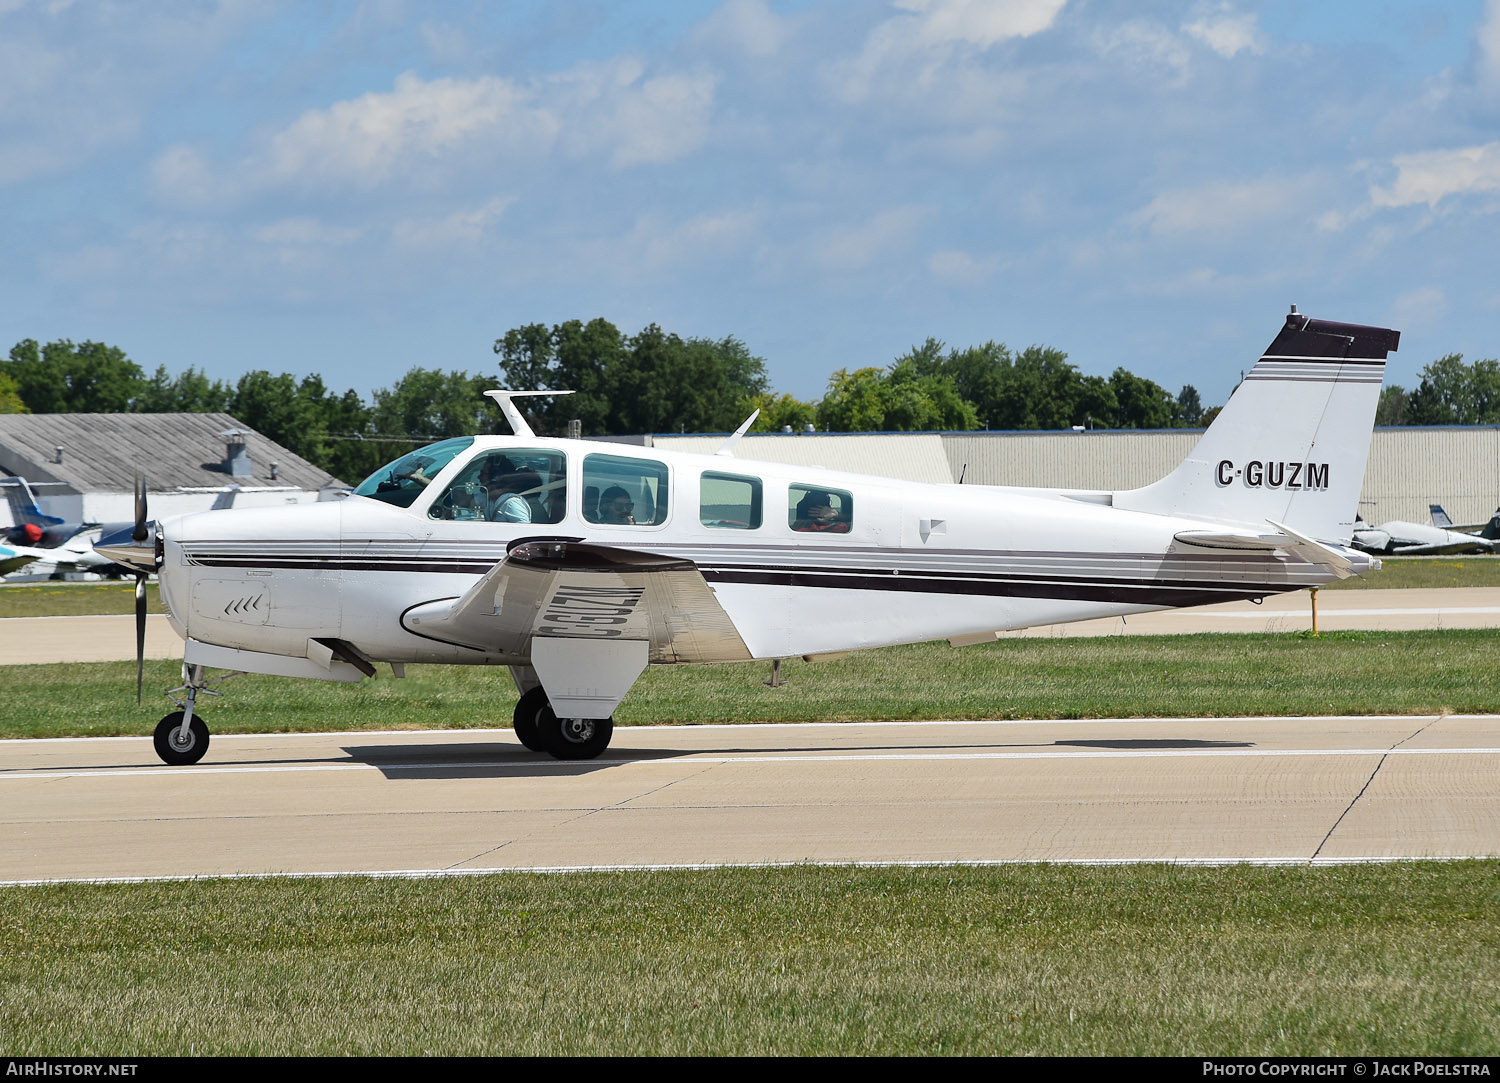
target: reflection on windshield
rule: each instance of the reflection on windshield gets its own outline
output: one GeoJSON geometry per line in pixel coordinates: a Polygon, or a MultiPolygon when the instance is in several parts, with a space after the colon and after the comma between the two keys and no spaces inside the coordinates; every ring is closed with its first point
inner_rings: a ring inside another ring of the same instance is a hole
{"type": "Polygon", "coordinates": [[[410,506],[436,476],[457,455],[473,443],[473,437],[462,437],[439,442],[414,451],[375,471],[353,490],[354,494],[367,497],[405,508],[410,506]]]}

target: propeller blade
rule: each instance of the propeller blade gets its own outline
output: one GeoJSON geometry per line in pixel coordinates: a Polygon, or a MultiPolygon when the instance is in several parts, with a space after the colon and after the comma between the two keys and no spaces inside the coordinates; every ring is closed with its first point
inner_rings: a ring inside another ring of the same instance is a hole
{"type": "Polygon", "coordinates": [[[144,542],[147,537],[147,503],[146,484],[144,474],[138,471],[135,477],[134,502],[135,518],[135,525],[132,534],[132,540],[139,544],[144,542]]]}
{"type": "Polygon", "coordinates": [[[136,577],[135,598],[137,681],[137,702],[140,707],[142,700],[144,645],[146,626],[146,574],[138,573],[136,577]]]}

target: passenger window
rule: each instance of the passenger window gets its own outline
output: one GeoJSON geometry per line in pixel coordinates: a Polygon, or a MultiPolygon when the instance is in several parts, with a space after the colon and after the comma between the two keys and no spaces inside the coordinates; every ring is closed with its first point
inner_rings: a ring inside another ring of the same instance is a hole
{"type": "Polygon", "coordinates": [[[731,529],[758,529],[762,520],[762,484],[759,478],[719,473],[703,473],[700,482],[700,523],[707,527],[731,529]]]}
{"type": "Polygon", "coordinates": [[[667,466],[659,461],[629,457],[595,454],[585,457],[583,472],[585,496],[583,514],[588,522],[609,525],[659,525],[667,520],[669,491],[667,466]]]}
{"type": "Polygon", "coordinates": [[[432,503],[427,514],[433,519],[548,524],[560,522],[564,515],[566,500],[566,458],[562,453],[543,449],[507,449],[480,454],[463,468],[452,483],[432,503]]]}
{"type": "Polygon", "coordinates": [[[790,485],[789,490],[789,509],[788,520],[792,530],[803,532],[849,533],[852,523],[852,495],[845,491],[816,488],[804,485],[790,485]]]}

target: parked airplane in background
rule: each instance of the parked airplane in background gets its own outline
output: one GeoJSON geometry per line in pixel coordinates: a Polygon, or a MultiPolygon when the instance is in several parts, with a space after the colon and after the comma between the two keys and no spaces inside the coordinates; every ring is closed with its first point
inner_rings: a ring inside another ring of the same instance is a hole
{"type": "Polygon", "coordinates": [[[1463,524],[1454,524],[1440,504],[1429,504],[1430,517],[1433,525],[1446,530],[1464,533],[1472,533],[1489,540],[1500,538],[1500,508],[1496,509],[1491,518],[1483,522],[1463,524]]]}
{"type": "Polygon", "coordinates": [[[129,527],[128,523],[107,524],[70,522],[42,513],[30,484],[23,477],[0,478],[0,483],[10,507],[12,525],[4,531],[4,545],[12,555],[8,557],[0,556],[0,576],[44,578],[76,572],[119,572],[119,566],[93,549],[101,535],[129,527]]]}
{"type": "Polygon", "coordinates": [[[1353,546],[1366,552],[1383,555],[1413,556],[1467,553],[1495,553],[1500,546],[1500,509],[1487,523],[1458,526],[1449,525],[1447,516],[1438,504],[1429,506],[1434,526],[1395,520],[1373,527],[1357,519],[1352,540],[1353,546]],[[1472,529],[1479,533],[1468,533],[1472,529]]]}
{"type": "Polygon", "coordinates": [[[99,543],[100,552],[137,570],[137,657],[144,633],[144,578],[156,571],[170,623],[186,639],[182,706],[156,727],[156,748],[167,763],[196,763],[209,738],[196,706],[206,667],[355,682],[387,662],[398,678],[410,662],[507,666],[521,694],[513,722],[523,744],[565,759],[592,758],[610,743],[613,711],[648,664],[776,659],[946,638],[956,645],[992,640],[1002,630],[1272,595],[1378,568],[1379,561],[1348,547],[1387,355],[1400,341],[1395,330],[1314,320],[1292,309],[1274,340],[1182,465],[1153,485],[1122,492],[923,484],[731,457],[745,423],[714,456],[536,436],[513,401],[529,392],[491,390],[514,435],[450,439],[413,452],[370,475],[345,501],[266,509],[234,509],[150,523],[141,484],[134,530],[99,543]]]}

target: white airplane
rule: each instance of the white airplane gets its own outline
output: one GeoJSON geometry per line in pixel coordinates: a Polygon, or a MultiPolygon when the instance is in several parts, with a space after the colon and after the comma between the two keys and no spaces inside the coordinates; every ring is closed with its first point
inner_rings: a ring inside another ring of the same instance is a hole
{"type": "Polygon", "coordinates": [[[114,561],[94,548],[94,543],[100,539],[97,531],[85,531],[74,535],[58,545],[50,547],[0,543],[0,576],[11,582],[35,579],[46,579],[74,572],[89,572],[101,574],[119,570],[114,561]]]}
{"type": "Polygon", "coordinates": [[[1439,505],[1429,505],[1433,525],[1394,520],[1372,527],[1357,519],[1351,543],[1354,547],[1373,554],[1411,556],[1468,553],[1495,553],[1500,542],[1500,510],[1487,523],[1453,525],[1439,505]]]}
{"type": "Polygon", "coordinates": [[[1496,510],[1487,521],[1476,523],[1454,524],[1442,506],[1434,503],[1429,505],[1430,518],[1433,525],[1446,530],[1476,534],[1488,540],[1500,539],[1500,507],[1496,510]]]}
{"type": "Polygon", "coordinates": [[[150,523],[139,484],[135,529],[99,543],[100,551],[138,570],[138,652],[144,621],[143,578],[156,571],[170,623],[185,640],[183,698],[155,729],[156,750],[168,764],[196,763],[208,747],[208,732],[195,704],[211,668],[350,682],[416,662],[507,666],[521,695],[513,717],[525,746],[564,759],[595,758],[610,742],[615,708],[648,664],[784,659],[944,638],[957,645],[993,640],[998,631],[1277,594],[1379,568],[1379,561],[1349,547],[1386,356],[1400,343],[1397,330],[1312,320],[1293,307],[1280,332],[1182,465],[1152,486],[1120,492],[928,484],[732,458],[748,420],[714,456],[535,436],[512,400],[531,392],[491,390],[515,435],[450,439],[413,452],[370,475],[347,500],[280,508],[230,509],[150,523]]]}

